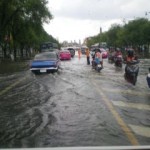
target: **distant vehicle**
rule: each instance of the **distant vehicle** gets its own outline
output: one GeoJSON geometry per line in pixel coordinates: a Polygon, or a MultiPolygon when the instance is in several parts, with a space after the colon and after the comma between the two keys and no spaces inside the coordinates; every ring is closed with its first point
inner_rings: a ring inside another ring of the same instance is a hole
{"type": "Polygon", "coordinates": [[[41,43],[40,48],[40,52],[45,52],[54,51],[58,52],[59,50],[58,51],[59,48],[57,43],[49,42],[43,42],[45,43],[41,43]]]}
{"type": "Polygon", "coordinates": [[[71,54],[71,57],[74,57],[75,53],[75,49],[70,47],[68,47],[67,50],[69,50],[71,54]]]}
{"type": "Polygon", "coordinates": [[[99,42],[101,43],[96,43],[93,45],[91,45],[91,48],[105,48],[103,49],[107,48],[107,43],[105,42],[99,42]]]}
{"type": "Polygon", "coordinates": [[[37,74],[35,73],[45,73],[54,72],[58,71],[60,65],[60,61],[57,53],[55,52],[42,52],[44,53],[40,53],[36,55],[35,55],[34,59],[31,63],[30,65],[30,69],[33,73],[37,74]]]}
{"type": "Polygon", "coordinates": [[[123,61],[122,55],[117,55],[119,56],[114,57],[115,66],[120,67],[122,67],[123,61]]]}
{"type": "Polygon", "coordinates": [[[114,57],[115,53],[113,52],[108,52],[108,62],[110,63],[114,63],[114,57]]]}
{"type": "Polygon", "coordinates": [[[96,50],[99,49],[100,50],[102,54],[102,58],[107,58],[108,56],[108,55],[107,51],[103,48],[92,48],[90,53],[91,53],[92,58],[93,56],[94,55],[96,50]]]}
{"type": "Polygon", "coordinates": [[[107,58],[108,57],[108,53],[104,48],[100,48],[100,50],[102,54],[102,58],[107,58]]]}
{"type": "Polygon", "coordinates": [[[76,51],[74,47],[61,47],[61,50],[69,50],[69,51],[71,55],[71,57],[74,57],[75,53],[75,51],[76,51]]]}
{"type": "Polygon", "coordinates": [[[71,58],[71,54],[69,50],[62,50],[59,52],[59,56],[60,60],[70,60],[71,58]]]}
{"type": "Polygon", "coordinates": [[[86,46],[82,46],[84,47],[81,47],[81,53],[83,54],[87,53],[86,52],[87,47],[86,46]]]}

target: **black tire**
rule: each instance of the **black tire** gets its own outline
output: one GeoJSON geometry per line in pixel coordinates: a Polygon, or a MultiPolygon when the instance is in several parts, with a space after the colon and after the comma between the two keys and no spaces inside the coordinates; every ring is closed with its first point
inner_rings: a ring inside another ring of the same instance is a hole
{"type": "Polygon", "coordinates": [[[58,68],[57,70],[54,71],[57,72],[58,72],[58,68]]]}
{"type": "Polygon", "coordinates": [[[115,66],[118,67],[119,67],[119,65],[116,61],[115,63],[115,66]]]}
{"type": "Polygon", "coordinates": [[[120,63],[119,66],[120,67],[122,68],[122,63],[120,63]]]}
{"type": "Polygon", "coordinates": [[[134,85],[135,85],[137,80],[137,76],[135,74],[133,77],[133,82],[132,80],[133,84],[134,85]]]}
{"type": "Polygon", "coordinates": [[[51,70],[47,70],[47,72],[49,75],[52,71],[51,70]]]}
{"type": "Polygon", "coordinates": [[[124,75],[125,80],[127,80],[127,76],[125,72],[124,75]]]}
{"type": "Polygon", "coordinates": [[[96,68],[97,72],[100,72],[101,68],[100,69],[97,65],[96,68]]]}
{"type": "Polygon", "coordinates": [[[32,74],[33,73],[36,75],[40,74],[40,71],[38,70],[32,70],[32,74]]]}

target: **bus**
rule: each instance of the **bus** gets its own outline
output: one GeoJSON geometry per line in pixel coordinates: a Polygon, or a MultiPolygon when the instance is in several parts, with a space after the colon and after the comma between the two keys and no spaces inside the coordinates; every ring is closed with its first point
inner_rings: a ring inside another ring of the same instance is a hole
{"type": "Polygon", "coordinates": [[[40,52],[44,52],[53,51],[58,51],[59,48],[57,43],[49,42],[43,42],[45,43],[41,43],[40,48],[40,52]]]}

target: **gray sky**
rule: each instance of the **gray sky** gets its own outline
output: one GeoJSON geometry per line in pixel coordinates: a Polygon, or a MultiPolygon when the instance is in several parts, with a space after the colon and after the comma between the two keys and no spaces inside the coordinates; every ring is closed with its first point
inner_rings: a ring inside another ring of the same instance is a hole
{"type": "Polygon", "coordinates": [[[49,24],[44,24],[44,27],[47,32],[56,38],[62,43],[65,39],[69,42],[74,41],[74,40],[78,42],[79,40],[83,41],[86,37],[91,36],[97,35],[100,31],[100,27],[102,27],[102,31],[107,31],[111,26],[113,23],[123,24],[123,20],[127,22],[135,18],[141,17],[148,17],[150,20],[150,13],[146,16],[145,16],[145,12],[150,12],[150,1],[148,0],[49,0],[49,2],[48,6],[50,10],[51,13],[53,14],[54,18],[49,24]]]}

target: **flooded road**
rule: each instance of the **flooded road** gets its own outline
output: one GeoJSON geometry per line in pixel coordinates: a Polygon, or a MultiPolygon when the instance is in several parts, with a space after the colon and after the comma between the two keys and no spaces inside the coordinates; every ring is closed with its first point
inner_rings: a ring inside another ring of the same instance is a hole
{"type": "Polygon", "coordinates": [[[29,70],[6,76],[0,76],[0,148],[43,147],[90,146],[118,146],[141,145],[149,145],[150,141],[150,90],[147,85],[146,76],[148,72],[148,68],[150,63],[150,59],[141,60],[139,74],[135,87],[124,79],[124,68],[118,68],[104,60],[104,69],[99,73],[91,69],[91,66],[87,65],[85,56],[82,56],[79,60],[76,55],[71,61],[61,61],[61,68],[58,73],[50,74],[34,75],[29,70]]]}

